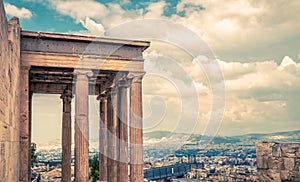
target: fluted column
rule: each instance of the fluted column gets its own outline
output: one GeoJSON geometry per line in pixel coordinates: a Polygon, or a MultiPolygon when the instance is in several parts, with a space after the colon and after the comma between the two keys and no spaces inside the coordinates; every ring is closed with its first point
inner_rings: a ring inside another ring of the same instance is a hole
{"type": "Polygon", "coordinates": [[[132,81],[130,91],[130,181],[143,181],[144,179],[143,164],[143,120],[142,97],[142,80],[143,74],[135,74],[137,75],[132,75],[132,81]]]}
{"type": "Polygon", "coordinates": [[[107,95],[103,94],[100,94],[97,99],[100,100],[100,113],[99,132],[99,169],[100,181],[107,181],[107,152],[108,148],[107,135],[107,123],[108,125],[107,118],[107,95]]]}
{"type": "Polygon", "coordinates": [[[75,182],[88,182],[89,166],[89,134],[88,105],[88,97],[89,89],[88,76],[92,76],[92,72],[84,70],[75,70],[76,77],[75,86],[75,182]]]}
{"type": "Polygon", "coordinates": [[[128,182],[128,97],[127,93],[128,83],[127,79],[122,79],[118,81],[118,104],[117,102],[118,110],[118,123],[120,128],[119,153],[120,160],[119,161],[119,177],[118,182],[128,182]]]}
{"type": "Polygon", "coordinates": [[[117,182],[118,180],[118,166],[119,154],[117,149],[119,148],[118,145],[119,130],[117,116],[117,111],[115,106],[117,105],[117,100],[116,89],[109,89],[107,92],[108,122],[108,150],[108,182],[117,182]]]}
{"type": "Polygon", "coordinates": [[[71,182],[71,148],[72,138],[71,136],[72,132],[71,127],[72,123],[71,118],[71,107],[72,95],[72,91],[70,90],[65,90],[62,94],[60,98],[62,99],[63,103],[63,107],[62,126],[62,182],[71,182]]]}

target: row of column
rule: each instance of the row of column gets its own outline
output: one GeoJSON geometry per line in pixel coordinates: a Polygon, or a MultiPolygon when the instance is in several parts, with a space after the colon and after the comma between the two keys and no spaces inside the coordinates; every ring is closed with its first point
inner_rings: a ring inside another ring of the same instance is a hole
{"type": "MultiPolygon", "coordinates": [[[[99,163],[100,181],[118,182],[139,181],[143,181],[143,165],[142,110],[142,78],[143,74],[130,74],[115,81],[114,87],[109,88],[98,97],[100,104],[99,147],[99,163]],[[128,149],[130,146],[130,163],[128,160],[128,149]],[[130,174],[129,172],[128,163],[130,166],[130,174]],[[130,91],[129,98],[127,92],[130,91]],[[130,132],[130,138],[128,135],[130,132]]],[[[89,86],[88,82],[89,72],[82,72],[77,72],[75,91],[75,180],[79,182],[88,182],[89,166],[88,162],[89,156],[88,149],[89,145],[88,96],[88,92],[89,86]]],[[[62,181],[67,182],[71,181],[71,106],[72,92],[67,90],[61,96],[63,103],[63,120],[62,124],[63,128],[62,135],[62,181]]]]}

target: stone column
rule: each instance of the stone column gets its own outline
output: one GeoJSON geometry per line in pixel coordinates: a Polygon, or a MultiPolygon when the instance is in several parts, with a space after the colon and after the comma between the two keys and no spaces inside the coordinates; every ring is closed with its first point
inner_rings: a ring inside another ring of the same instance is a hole
{"type": "Polygon", "coordinates": [[[117,99],[116,89],[109,89],[106,94],[107,94],[108,124],[108,175],[108,182],[117,182],[118,180],[118,159],[119,161],[118,154],[119,154],[117,149],[119,148],[118,145],[119,129],[118,125],[117,112],[116,107],[117,99]]]}
{"type": "Polygon", "coordinates": [[[62,126],[62,182],[71,182],[71,151],[72,137],[71,122],[72,124],[71,117],[71,110],[72,92],[71,90],[65,90],[61,95],[60,99],[61,98],[63,102],[63,107],[62,126]]]}
{"type": "Polygon", "coordinates": [[[99,169],[100,181],[107,181],[107,152],[108,148],[107,135],[107,123],[108,125],[107,116],[107,96],[104,94],[100,94],[97,99],[100,100],[100,113],[99,132],[99,169]]]}
{"type": "Polygon", "coordinates": [[[88,109],[89,111],[88,104],[89,84],[88,80],[88,76],[92,75],[92,71],[80,70],[75,71],[76,76],[75,87],[75,144],[75,182],[88,182],[89,166],[89,130],[88,109]]]}
{"type": "Polygon", "coordinates": [[[118,109],[118,122],[120,130],[119,143],[119,156],[120,158],[119,163],[119,177],[118,181],[121,182],[128,182],[128,131],[128,97],[127,93],[128,83],[127,79],[122,79],[118,81],[118,101],[117,105],[118,109]]]}
{"type": "Polygon", "coordinates": [[[20,155],[19,162],[19,181],[22,182],[26,182],[31,181],[30,177],[31,165],[30,156],[31,150],[30,152],[31,140],[31,95],[29,85],[29,73],[30,67],[21,67],[20,74],[20,150],[19,157],[20,155]]]}
{"type": "Polygon", "coordinates": [[[132,80],[130,92],[130,181],[143,181],[144,179],[143,164],[143,120],[142,97],[142,80],[143,74],[140,74],[136,75],[132,75],[132,80]]]}

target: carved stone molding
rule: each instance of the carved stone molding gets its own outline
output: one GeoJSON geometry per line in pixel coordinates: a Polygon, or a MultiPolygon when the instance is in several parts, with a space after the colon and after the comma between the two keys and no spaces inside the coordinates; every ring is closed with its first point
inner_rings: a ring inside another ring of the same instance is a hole
{"type": "Polygon", "coordinates": [[[75,69],[74,71],[74,75],[75,75],[77,80],[86,80],[94,75],[94,74],[91,70],[81,69],[75,69]]]}
{"type": "Polygon", "coordinates": [[[127,76],[128,79],[130,79],[131,83],[138,82],[142,82],[142,80],[145,74],[145,72],[129,72],[127,76]]]}

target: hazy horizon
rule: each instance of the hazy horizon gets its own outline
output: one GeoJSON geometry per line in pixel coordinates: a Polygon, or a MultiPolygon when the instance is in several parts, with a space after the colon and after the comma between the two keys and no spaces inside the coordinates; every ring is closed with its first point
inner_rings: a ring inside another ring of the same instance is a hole
{"type": "MultiPolygon", "coordinates": [[[[267,135],[283,133],[298,132],[300,133],[300,130],[290,130],[288,131],[281,131],[265,133],[247,133],[240,135],[226,135],[228,136],[217,135],[214,137],[233,137],[249,135],[254,135],[258,134],[258,135],[262,134],[260,135],[267,135]]],[[[35,142],[34,138],[32,141],[33,143],[40,144],[46,142],[50,142],[59,141],[61,144],[61,138],[54,138],[51,140],[40,142],[35,142]]],[[[156,132],[166,132],[171,133],[173,132],[171,131],[164,130],[166,131],[164,131],[158,130],[156,131],[144,132],[144,134],[148,134],[156,132]]],[[[91,142],[91,140],[96,143],[99,141],[98,138],[92,138],[94,139],[90,139],[91,142]]],[[[174,134],[181,134],[188,135],[191,133],[173,133],[174,134]]],[[[199,133],[194,133],[192,134],[201,135],[200,133],[199,133]]],[[[74,138],[72,141],[72,144],[74,144],[74,138]]],[[[145,139],[148,137],[143,136],[145,141],[145,139]]]]}

